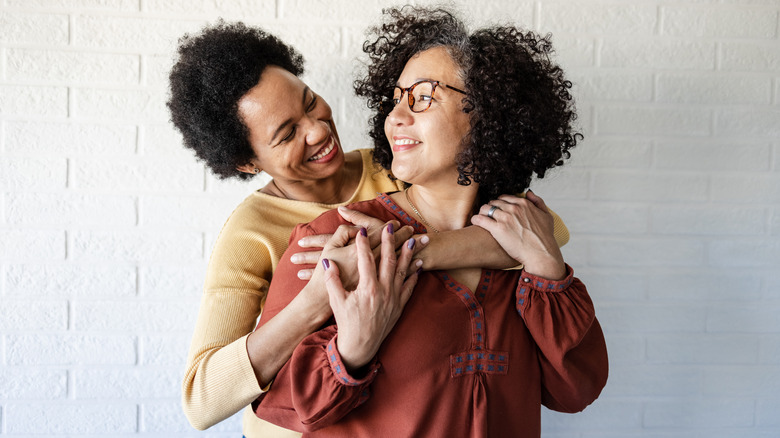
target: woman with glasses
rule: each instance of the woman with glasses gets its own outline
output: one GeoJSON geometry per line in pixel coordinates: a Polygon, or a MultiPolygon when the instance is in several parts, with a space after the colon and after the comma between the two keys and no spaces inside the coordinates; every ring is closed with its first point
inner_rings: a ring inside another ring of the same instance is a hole
{"type": "MultiPolygon", "coordinates": [[[[579,412],[596,399],[606,382],[608,365],[605,342],[587,290],[564,261],[553,236],[553,220],[543,201],[531,192],[524,198],[497,195],[525,191],[535,173],[538,177],[561,163],[582,136],[571,129],[575,114],[568,80],[550,58],[550,40],[512,27],[493,27],[468,34],[461,22],[446,11],[407,7],[387,11],[388,21],[373,29],[375,39],[364,46],[370,58],[367,77],[355,83],[358,94],[366,97],[375,114],[371,119],[375,158],[408,187],[351,206],[358,211],[385,220],[394,219],[431,234],[464,228],[471,223],[487,229],[524,269],[506,271],[468,268],[413,273],[408,279],[397,267],[406,267],[410,256],[406,249],[395,260],[391,225],[383,229],[382,260],[376,267],[364,233],[357,235],[360,280],[357,286],[344,288],[337,274],[346,266],[325,258],[322,263],[334,317],[331,324],[304,339],[277,376],[272,388],[254,403],[259,417],[304,432],[304,436],[347,437],[540,437],[540,406],[564,412],[579,412]]],[[[260,327],[296,295],[290,291],[300,287],[291,265],[282,260],[274,278],[260,327]]],[[[345,221],[333,211],[295,229],[293,241],[301,236],[331,232],[345,221]]]]}
{"type": "MultiPolygon", "coordinates": [[[[184,142],[218,177],[248,179],[264,171],[273,178],[266,186],[248,196],[231,215],[216,239],[208,266],[202,301],[192,339],[182,391],[183,408],[192,426],[204,430],[246,407],[264,391],[301,339],[316,329],[332,315],[323,281],[316,276],[306,287],[298,287],[299,295],[270,322],[253,332],[266,299],[269,284],[296,224],[308,222],[324,212],[350,203],[375,197],[378,192],[395,191],[402,187],[373,162],[371,150],[343,151],[329,105],[298,77],[303,73],[303,58],[293,49],[264,31],[237,23],[221,22],[180,39],[177,61],[171,72],[169,108],[174,125],[182,134],[184,142]]],[[[432,237],[427,247],[418,238],[415,250],[425,269],[482,265],[508,267],[514,262],[484,229],[472,228],[432,237]]],[[[357,233],[357,228],[343,227],[325,249],[326,256],[343,264],[344,282],[358,274],[352,261],[354,246],[340,248],[357,233]]],[[[244,417],[244,433],[247,438],[293,436],[300,435],[260,421],[250,409],[244,417]]],[[[374,220],[347,210],[344,214],[369,229],[369,237],[377,246],[384,220],[374,220]]],[[[396,241],[405,243],[414,230],[393,219],[396,241]]],[[[561,222],[556,229],[563,244],[569,235],[561,222]]],[[[299,257],[305,263],[310,256],[316,252],[299,257]]]]}

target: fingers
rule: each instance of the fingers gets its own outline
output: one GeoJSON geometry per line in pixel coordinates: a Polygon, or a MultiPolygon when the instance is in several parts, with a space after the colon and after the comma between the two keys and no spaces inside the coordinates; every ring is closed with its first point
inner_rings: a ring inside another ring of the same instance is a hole
{"type": "Polygon", "coordinates": [[[309,280],[313,277],[314,269],[302,269],[297,272],[297,276],[299,279],[308,281],[309,280]]]}
{"type": "Polygon", "coordinates": [[[327,242],[324,246],[326,249],[333,248],[337,248],[346,246],[349,242],[352,239],[359,233],[359,229],[351,226],[345,225],[340,225],[332,236],[327,242]]]}
{"type": "Polygon", "coordinates": [[[546,205],[543,199],[535,194],[534,192],[529,189],[526,194],[526,198],[534,204],[538,208],[545,212],[550,212],[546,205]]]}
{"type": "Polygon", "coordinates": [[[423,262],[420,260],[412,261],[417,244],[415,239],[409,238],[398,255],[394,281],[395,283],[395,290],[402,291],[402,287],[410,271],[412,272],[421,270],[423,262]]]}
{"type": "MultiPolygon", "coordinates": [[[[319,235],[306,236],[302,238],[298,241],[298,245],[304,248],[323,248],[327,243],[333,235],[331,234],[323,234],[319,235]]],[[[296,264],[298,262],[292,261],[296,264]]]]}
{"type": "Polygon", "coordinates": [[[338,266],[334,263],[330,263],[329,259],[323,259],[322,263],[325,273],[325,284],[328,294],[331,308],[338,308],[346,299],[347,293],[343,286],[339,276],[339,271],[338,266]]]}
{"type": "Polygon", "coordinates": [[[315,264],[319,259],[323,251],[309,251],[307,252],[301,252],[291,255],[291,262],[294,264],[304,265],[305,264],[315,264]]]}
{"type": "Polygon", "coordinates": [[[360,286],[368,285],[376,281],[376,269],[375,260],[368,241],[367,232],[365,228],[361,228],[360,231],[356,237],[356,242],[357,262],[359,278],[358,288],[360,289],[360,286]]]}
{"type": "MultiPolygon", "coordinates": [[[[372,247],[378,246],[381,241],[381,232],[386,227],[386,223],[383,221],[367,215],[361,212],[350,209],[342,206],[338,208],[339,214],[346,220],[354,224],[359,228],[361,227],[367,230],[369,241],[372,247]]],[[[399,229],[400,225],[398,221],[393,220],[392,222],[395,230],[399,229]]]]}
{"type": "Polygon", "coordinates": [[[379,277],[380,284],[386,287],[392,285],[392,280],[395,274],[397,264],[396,263],[394,228],[393,223],[388,223],[382,234],[382,239],[380,260],[379,277]]]}

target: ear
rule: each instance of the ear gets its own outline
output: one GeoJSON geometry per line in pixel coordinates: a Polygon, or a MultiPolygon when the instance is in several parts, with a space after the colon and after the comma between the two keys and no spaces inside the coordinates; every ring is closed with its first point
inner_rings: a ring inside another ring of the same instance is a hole
{"type": "Polygon", "coordinates": [[[248,164],[241,165],[236,167],[237,170],[244,173],[253,174],[258,174],[263,170],[254,164],[250,163],[246,163],[248,164]]]}

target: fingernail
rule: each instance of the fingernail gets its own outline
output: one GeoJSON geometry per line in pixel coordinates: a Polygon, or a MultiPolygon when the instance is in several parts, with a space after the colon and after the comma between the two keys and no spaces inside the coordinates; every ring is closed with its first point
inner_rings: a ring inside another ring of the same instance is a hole
{"type": "Polygon", "coordinates": [[[366,228],[362,227],[360,229],[361,236],[362,235],[365,237],[367,237],[367,232],[366,228]]]}
{"type": "Polygon", "coordinates": [[[415,263],[415,267],[416,266],[421,269],[423,264],[423,261],[418,259],[415,263]]]}
{"type": "Polygon", "coordinates": [[[291,261],[294,263],[298,263],[300,259],[300,255],[299,257],[297,254],[291,256],[291,261]]]}
{"type": "Polygon", "coordinates": [[[339,206],[338,209],[340,211],[345,211],[348,209],[344,206],[339,206]]]}
{"type": "Polygon", "coordinates": [[[389,223],[387,227],[388,233],[392,235],[394,232],[394,228],[392,223],[389,223]]]}
{"type": "Polygon", "coordinates": [[[298,242],[299,247],[300,246],[304,246],[304,243],[305,245],[304,239],[300,239],[298,242]]]}
{"type": "Polygon", "coordinates": [[[330,264],[328,260],[329,259],[323,259],[322,262],[322,264],[325,270],[328,270],[330,268],[330,264]]]}
{"type": "Polygon", "coordinates": [[[419,267],[416,272],[417,276],[418,275],[422,272],[422,267],[419,267]]]}
{"type": "Polygon", "coordinates": [[[415,245],[416,240],[412,238],[408,240],[407,246],[409,250],[413,249],[415,245]]]}
{"type": "Polygon", "coordinates": [[[420,240],[422,244],[427,244],[429,242],[429,238],[427,235],[423,235],[420,240]]]}

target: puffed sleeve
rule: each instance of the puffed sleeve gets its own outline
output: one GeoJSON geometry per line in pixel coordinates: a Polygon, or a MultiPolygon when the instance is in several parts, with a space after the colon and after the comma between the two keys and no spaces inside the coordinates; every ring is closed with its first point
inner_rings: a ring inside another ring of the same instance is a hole
{"type": "Polygon", "coordinates": [[[516,290],[517,310],[525,322],[540,351],[539,359],[542,372],[543,404],[553,410],[570,413],[581,411],[596,399],[605,385],[608,374],[608,362],[606,346],[602,330],[595,316],[594,306],[583,283],[573,275],[573,270],[567,265],[567,276],[563,280],[553,281],[534,276],[523,271],[516,290]]]}
{"type": "Polygon", "coordinates": [[[295,350],[291,358],[278,373],[271,390],[261,395],[252,405],[258,417],[284,427],[303,432],[314,431],[335,423],[368,399],[370,386],[381,366],[375,359],[360,370],[360,376],[350,375],[346,370],[336,347],[337,331],[335,324],[306,337],[295,350]]]}

